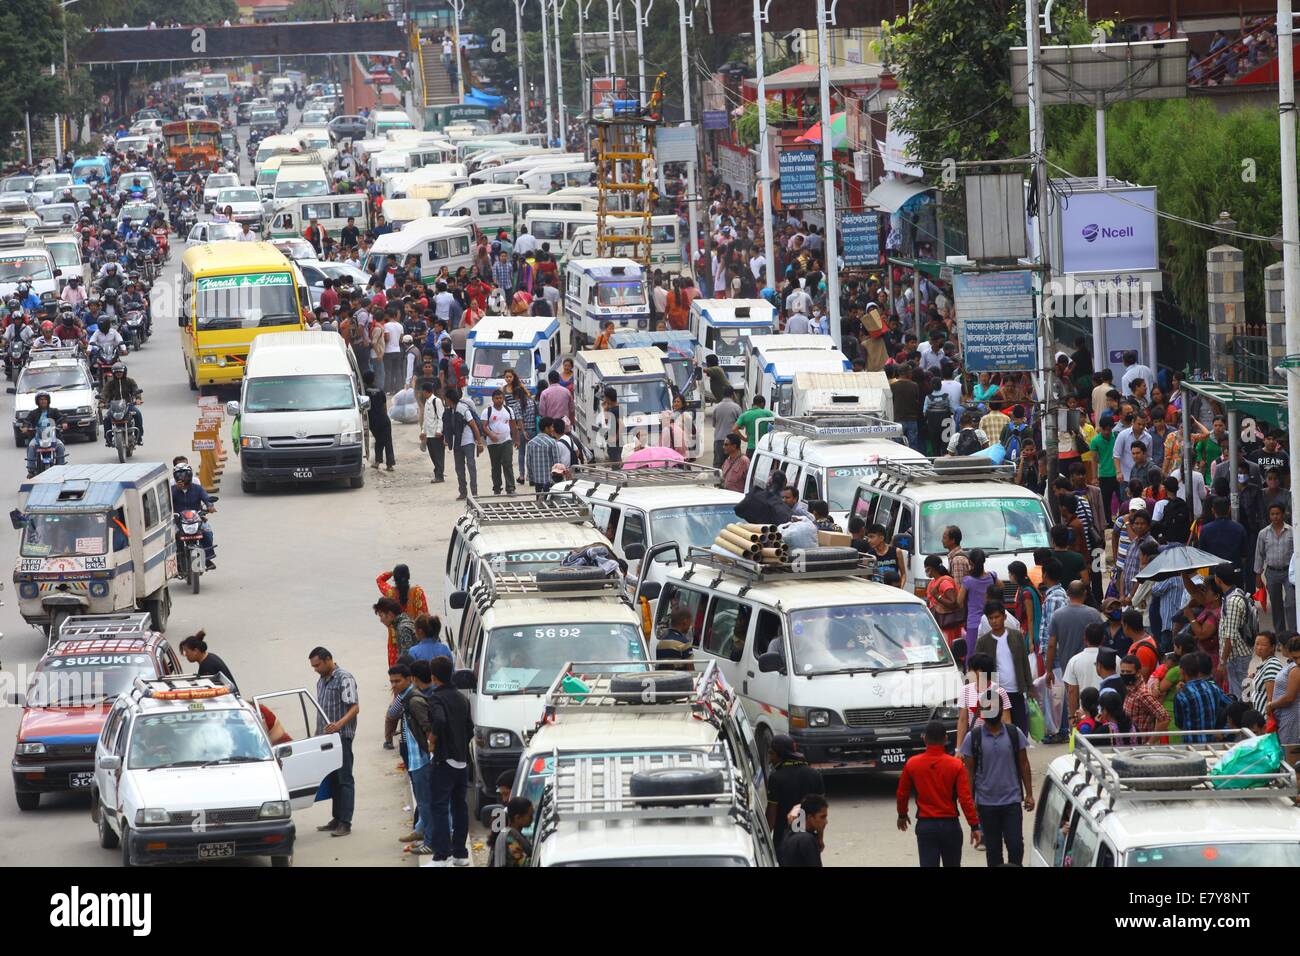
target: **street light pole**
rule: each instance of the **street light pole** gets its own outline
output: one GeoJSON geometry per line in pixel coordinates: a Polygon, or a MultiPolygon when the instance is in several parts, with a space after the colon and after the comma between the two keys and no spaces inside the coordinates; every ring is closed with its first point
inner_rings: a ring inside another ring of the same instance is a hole
{"type": "Polygon", "coordinates": [[[564,96],[564,83],[561,56],[561,15],[568,0],[552,0],[552,8],[554,29],[555,69],[557,100],[557,113],[559,124],[559,134],[562,148],[567,142],[568,119],[564,96]]]}
{"type": "Polygon", "coordinates": [[[544,86],[544,99],[545,109],[547,146],[550,147],[554,141],[554,130],[552,120],[552,81],[550,63],[549,29],[547,19],[547,0],[539,0],[541,8],[541,43],[543,58],[544,86]]]}
{"type": "MultiPolygon", "coordinates": [[[[832,114],[829,87],[830,55],[829,51],[828,26],[833,16],[827,9],[826,0],[817,0],[817,19],[821,126],[822,166],[825,226],[825,273],[827,281],[827,308],[832,339],[836,347],[842,349],[842,332],[840,324],[839,277],[837,247],[837,225],[835,201],[835,172],[833,156],[832,114]]],[[[766,104],[760,104],[760,114],[764,113],[766,104]]]]}
{"type": "Polygon", "coordinates": [[[525,86],[525,62],[522,20],[522,9],[527,0],[515,0],[517,47],[519,96],[520,102],[520,133],[527,133],[527,105],[528,95],[525,86]]]}
{"type": "Polygon", "coordinates": [[[614,22],[615,22],[614,7],[614,0],[606,0],[607,4],[608,26],[608,48],[606,73],[611,79],[611,96],[613,93],[612,79],[617,69],[614,22]]]}
{"type": "MultiPolygon", "coordinates": [[[[692,124],[692,114],[690,90],[690,76],[687,37],[687,26],[693,27],[693,14],[687,12],[687,3],[692,0],[678,0],[683,106],[683,117],[688,126],[692,124]]],[[[690,274],[694,277],[698,246],[698,197],[696,193],[696,162],[692,160],[686,164],[687,174],[687,202],[689,230],[688,249],[690,274]]]]}
{"type": "Polygon", "coordinates": [[[775,277],[776,269],[773,215],[771,205],[771,176],[766,108],[765,57],[762,28],[771,0],[753,0],[753,24],[757,87],[758,146],[760,170],[760,197],[762,205],[765,267],[764,287],[776,288],[775,277]]]}
{"type": "MultiPolygon", "coordinates": [[[[643,33],[643,27],[647,25],[649,10],[648,8],[643,15],[641,0],[633,0],[636,34],[636,40],[638,67],[638,88],[640,92],[640,101],[643,107],[648,101],[646,93],[647,78],[645,64],[643,33]]],[[[649,6],[653,7],[653,0],[649,6]]]]}
{"type": "Polygon", "coordinates": [[[464,10],[465,0],[450,0],[454,15],[454,60],[457,78],[458,103],[463,103],[465,94],[464,75],[462,57],[462,49],[460,43],[460,34],[459,30],[461,17],[464,10]]]}
{"type": "MultiPolygon", "coordinates": [[[[1300,354],[1300,246],[1300,211],[1297,207],[1300,197],[1297,185],[1297,166],[1294,61],[1294,29],[1292,0],[1278,0],[1276,23],[1278,46],[1279,89],[1278,93],[1281,140],[1282,209],[1284,306],[1286,349],[1289,356],[1300,354]]],[[[1300,407],[1300,370],[1288,369],[1286,373],[1289,406],[1293,415],[1300,407]]],[[[1293,463],[1300,460],[1300,428],[1289,427],[1289,449],[1293,463]]],[[[1291,471],[1292,501],[1300,501],[1300,468],[1293,464],[1291,471]]]]}

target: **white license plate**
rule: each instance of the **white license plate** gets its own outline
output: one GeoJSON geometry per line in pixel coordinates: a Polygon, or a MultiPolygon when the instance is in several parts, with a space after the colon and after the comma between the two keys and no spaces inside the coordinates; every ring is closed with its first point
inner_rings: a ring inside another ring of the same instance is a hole
{"type": "Polygon", "coordinates": [[[905,764],[907,759],[907,753],[899,751],[888,751],[881,754],[877,762],[882,766],[901,766],[905,764]]]}
{"type": "Polygon", "coordinates": [[[307,468],[295,468],[293,474],[293,478],[304,479],[310,479],[314,477],[313,469],[307,468]]]}
{"type": "Polygon", "coordinates": [[[230,858],[235,856],[235,842],[225,842],[221,843],[198,844],[198,859],[211,859],[230,858]]]}
{"type": "Polygon", "coordinates": [[[80,789],[89,788],[92,784],[93,776],[93,772],[78,772],[69,774],[69,787],[72,789],[80,789]]]}

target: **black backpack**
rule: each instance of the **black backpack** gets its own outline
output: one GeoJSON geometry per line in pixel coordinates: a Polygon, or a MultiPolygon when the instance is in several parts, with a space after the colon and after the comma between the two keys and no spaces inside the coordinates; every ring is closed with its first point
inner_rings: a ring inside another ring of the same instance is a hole
{"type": "Polygon", "coordinates": [[[932,394],[929,398],[929,404],[925,413],[926,427],[932,433],[942,433],[946,423],[953,417],[953,408],[947,393],[936,395],[932,394]]]}
{"type": "Polygon", "coordinates": [[[443,412],[443,436],[445,444],[452,449],[457,448],[464,430],[470,422],[460,411],[462,401],[457,401],[443,412]]]}
{"type": "Polygon", "coordinates": [[[1171,543],[1176,542],[1186,544],[1190,533],[1190,509],[1186,501],[1176,496],[1166,500],[1160,524],[1165,541],[1171,543]]]}
{"type": "Polygon", "coordinates": [[[955,453],[959,456],[965,456],[974,454],[982,449],[982,445],[977,436],[974,428],[966,428],[961,430],[956,446],[955,453]]]}
{"type": "MultiPolygon", "coordinates": [[[[972,727],[971,732],[971,755],[974,761],[975,773],[978,774],[982,765],[982,727],[972,727]]],[[[1017,729],[1013,723],[1005,727],[1002,732],[1009,735],[1013,754],[1013,760],[1018,762],[1018,758],[1021,747],[1019,738],[1016,733],[1017,729]]],[[[1019,766],[1015,770],[1019,775],[1019,766]]]]}

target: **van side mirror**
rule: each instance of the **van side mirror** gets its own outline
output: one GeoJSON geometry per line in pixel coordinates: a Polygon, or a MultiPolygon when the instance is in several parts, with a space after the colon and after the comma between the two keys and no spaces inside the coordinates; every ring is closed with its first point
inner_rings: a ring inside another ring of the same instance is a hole
{"type": "Polygon", "coordinates": [[[228,415],[233,416],[240,416],[240,402],[232,400],[227,402],[225,407],[228,415]]]}
{"type": "Polygon", "coordinates": [[[451,682],[454,687],[460,690],[469,691],[475,690],[476,676],[473,670],[465,669],[461,669],[453,673],[451,682]]]}
{"type": "Polygon", "coordinates": [[[638,543],[633,543],[625,547],[624,552],[626,558],[630,561],[637,561],[643,558],[646,550],[644,544],[638,543]]]}
{"type": "Polygon", "coordinates": [[[23,530],[26,525],[26,518],[19,509],[15,509],[10,512],[11,524],[15,530],[23,530]]]}
{"type": "Polygon", "coordinates": [[[359,399],[359,406],[361,411],[368,411],[371,405],[371,401],[370,397],[366,395],[362,395],[359,399]]]}
{"type": "Polygon", "coordinates": [[[758,659],[759,671],[765,673],[778,672],[784,674],[786,671],[783,654],[771,650],[760,655],[758,659]]]}

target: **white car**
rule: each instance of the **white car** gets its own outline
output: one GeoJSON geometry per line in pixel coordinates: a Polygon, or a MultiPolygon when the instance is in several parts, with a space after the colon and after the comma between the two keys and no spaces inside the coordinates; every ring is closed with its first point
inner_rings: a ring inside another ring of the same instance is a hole
{"type": "Polygon", "coordinates": [[[90,807],[103,849],[121,848],[123,865],[175,863],[270,855],[273,866],[291,866],[295,835],[292,810],[311,806],[322,780],[342,765],[340,735],[315,733],[326,721],[315,699],[304,690],[291,690],[247,699],[239,697],[228,681],[187,675],[146,680],[138,677],[132,690],[117,697],[97,741],[90,807]],[[271,732],[286,742],[272,743],[271,732]]]}
{"type": "Polygon", "coordinates": [[[24,433],[23,428],[31,411],[36,408],[36,395],[44,391],[50,395],[51,406],[60,412],[63,420],[68,423],[69,433],[75,430],[93,441],[99,437],[99,421],[96,411],[96,394],[84,362],[76,358],[44,359],[37,351],[24,367],[16,383],[13,427],[16,447],[26,447],[31,436],[24,433]]]}
{"type": "Polygon", "coordinates": [[[324,278],[336,280],[348,278],[355,289],[364,290],[371,278],[370,274],[355,266],[345,263],[309,260],[298,263],[307,282],[312,309],[317,308],[324,289],[324,278]]]}
{"type": "Polygon", "coordinates": [[[151,202],[155,200],[156,188],[156,183],[152,174],[145,171],[131,171],[120,175],[117,182],[117,191],[120,196],[136,198],[151,202]],[[134,196],[138,193],[143,195],[134,196]]]}
{"type": "Polygon", "coordinates": [[[309,262],[316,262],[318,258],[316,251],[307,240],[297,237],[286,237],[272,240],[272,244],[287,258],[296,263],[309,262]]]}
{"type": "Polygon", "coordinates": [[[64,173],[59,173],[36,177],[33,188],[33,195],[38,205],[46,204],[52,202],[57,196],[61,196],[63,189],[73,186],[73,181],[71,175],[64,173]]]}
{"type": "Polygon", "coordinates": [[[205,181],[203,193],[203,203],[209,211],[214,204],[220,191],[224,189],[240,186],[238,174],[226,172],[215,172],[208,175],[205,181]]]}
{"type": "Polygon", "coordinates": [[[328,111],[322,110],[310,110],[304,112],[301,117],[301,126],[308,127],[323,127],[327,125],[331,117],[328,111]]]}
{"type": "Polygon", "coordinates": [[[197,223],[191,230],[186,239],[186,245],[194,245],[204,243],[237,239],[242,231],[240,226],[232,222],[208,222],[197,223]]]}
{"type": "Polygon", "coordinates": [[[223,210],[230,209],[229,217],[236,223],[248,222],[253,231],[260,231],[262,222],[262,205],[256,189],[250,186],[235,186],[221,189],[216,196],[216,209],[223,210]]]}

